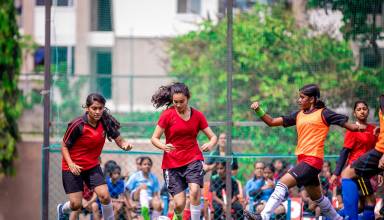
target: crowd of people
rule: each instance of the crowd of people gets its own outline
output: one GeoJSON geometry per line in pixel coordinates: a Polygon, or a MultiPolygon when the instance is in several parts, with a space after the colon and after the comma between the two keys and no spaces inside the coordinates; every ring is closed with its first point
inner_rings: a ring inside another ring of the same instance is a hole
{"type": "MultiPolygon", "coordinates": [[[[85,114],[70,122],[62,142],[62,173],[63,185],[69,201],[58,205],[57,210],[59,220],[65,212],[75,216],[84,208],[93,214],[93,218],[102,218],[108,220],[119,218],[121,210],[125,210],[125,218],[157,219],[167,213],[172,220],[222,219],[226,213],[231,213],[233,218],[267,220],[284,216],[288,210],[287,198],[294,195],[297,188],[306,212],[301,215],[323,216],[328,219],[337,220],[345,219],[356,220],[361,217],[367,220],[375,219],[374,207],[375,203],[373,178],[377,177],[382,184],[380,176],[384,170],[384,131],[367,122],[370,107],[363,101],[356,102],[353,111],[356,122],[348,122],[348,117],[330,110],[320,98],[319,86],[312,84],[305,85],[299,91],[298,103],[299,109],[288,115],[274,118],[265,112],[258,102],[253,102],[250,107],[263,122],[270,126],[296,126],[297,134],[297,144],[295,152],[297,156],[297,163],[288,165],[282,160],[276,160],[271,163],[264,161],[254,162],[254,174],[246,183],[244,189],[240,181],[235,178],[239,165],[235,156],[229,166],[232,173],[231,181],[232,195],[228,199],[225,191],[226,175],[225,134],[215,135],[209,126],[204,114],[189,105],[190,94],[187,86],[182,83],[174,83],[168,86],[162,86],[152,97],[152,103],[156,108],[167,107],[160,116],[151,139],[152,145],[163,151],[162,165],[164,180],[163,186],[160,190],[160,182],[151,171],[153,163],[150,157],[141,157],[137,158],[138,170],[126,180],[122,179],[120,166],[112,162],[108,162],[103,174],[99,160],[105,139],[114,140],[122,150],[130,150],[134,147],[122,138],[119,132],[120,124],[105,107],[105,99],[100,94],[92,93],[86,98],[85,114]],[[324,161],[324,142],[332,124],[347,129],[344,143],[335,170],[331,170],[331,163],[324,161]],[[200,130],[209,140],[201,146],[196,139],[200,130]],[[213,151],[206,161],[202,152],[213,151]],[[333,197],[338,197],[337,208],[331,203],[333,197]],[[211,173],[208,181],[203,181],[207,173],[211,173]]],[[[379,108],[380,127],[384,126],[384,94],[379,99],[379,108]]]]}

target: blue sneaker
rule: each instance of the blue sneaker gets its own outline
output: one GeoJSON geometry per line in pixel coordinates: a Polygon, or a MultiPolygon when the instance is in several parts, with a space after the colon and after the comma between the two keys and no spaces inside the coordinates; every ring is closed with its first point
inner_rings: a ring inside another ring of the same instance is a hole
{"type": "Polygon", "coordinates": [[[65,220],[65,215],[63,211],[63,204],[59,203],[57,206],[57,220],[65,220]]]}

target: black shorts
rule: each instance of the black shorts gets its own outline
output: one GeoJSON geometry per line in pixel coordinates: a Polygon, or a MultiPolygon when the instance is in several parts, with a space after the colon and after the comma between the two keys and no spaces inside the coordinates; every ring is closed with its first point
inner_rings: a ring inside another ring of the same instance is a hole
{"type": "Polygon", "coordinates": [[[350,165],[352,166],[350,167],[354,168],[356,174],[360,177],[370,178],[384,171],[384,170],[378,167],[379,161],[383,153],[380,152],[375,149],[372,149],[360,157],[350,165]]]}
{"type": "Polygon", "coordinates": [[[356,183],[358,187],[359,191],[359,196],[366,196],[371,195],[375,192],[374,191],[369,178],[365,177],[357,177],[359,178],[355,178],[354,180],[356,183]]]}
{"type": "Polygon", "coordinates": [[[188,186],[189,183],[194,183],[198,184],[202,189],[203,185],[203,181],[205,173],[203,169],[203,161],[198,160],[190,163],[184,166],[176,168],[166,169],[163,170],[164,179],[170,194],[173,196],[177,194],[186,190],[188,186]]]}
{"type": "Polygon", "coordinates": [[[97,186],[101,185],[106,184],[103,173],[99,164],[96,166],[88,170],[82,171],[79,176],[77,176],[73,174],[69,171],[62,171],[62,178],[64,189],[66,194],[78,192],[82,192],[84,187],[83,182],[87,185],[89,189],[93,189],[97,186]]]}
{"type": "Polygon", "coordinates": [[[297,184],[298,187],[305,186],[319,186],[320,184],[319,178],[318,176],[321,170],[315,168],[304,162],[300,162],[294,167],[288,171],[296,180],[297,184]]]}

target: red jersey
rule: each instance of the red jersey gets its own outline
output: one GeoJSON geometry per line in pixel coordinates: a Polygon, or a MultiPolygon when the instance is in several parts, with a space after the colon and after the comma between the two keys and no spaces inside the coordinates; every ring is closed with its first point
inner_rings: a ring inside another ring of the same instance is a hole
{"type": "MultiPolygon", "coordinates": [[[[82,116],[75,119],[69,123],[65,134],[63,140],[64,144],[68,147],[69,153],[71,158],[74,163],[82,167],[82,171],[88,170],[98,165],[99,165],[99,156],[101,155],[102,149],[105,143],[106,133],[103,124],[101,120],[98,122],[96,127],[94,127],[88,123],[88,118],[86,113],[82,116]]],[[[62,161],[62,170],[70,170],[67,163],[63,156],[62,161]]],[[[117,131],[115,134],[108,135],[114,139],[120,135],[117,131]]]]}
{"type": "Polygon", "coordinates": [[[166,144],[172,144],[176,149],[168,153],[164,152],[162,164],[162,169],[175,168],[184,166],[194,161],[199,160],[204,160],[201,150],[199,148],[197,140],[197,136],[200,130],[202,130],[208,127],[207,121],[205,117],[202,113],[195,109],[191,108],[191,115],[189,120],[185,120],[180,117],[176,111],[175,107],[170,107],[163,112],[160,117],[158,121],[158,126],[164,129],[164,132],[166,140],[166,144]]]}
{"type": "Polygon", "coordinates": [[[350,149],[351,149],[348,160],[347,164],[349,165],[350,164],[360,157],[360,156],[364,154],[375,147],[376,142],[377,138],[374,134],[375,125],[369,124],[368,124],[365,131],[361,132],[354,132],[347,130],[345,134],[344,143],[344,147],[350,149]]]}

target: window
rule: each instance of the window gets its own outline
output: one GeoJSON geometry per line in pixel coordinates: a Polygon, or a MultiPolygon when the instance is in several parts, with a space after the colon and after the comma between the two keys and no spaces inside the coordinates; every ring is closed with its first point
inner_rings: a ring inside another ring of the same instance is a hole
{"type": "Polygon", "coordinates": [[[376,54],[373,49],[374,48],[362,48],[360,54],[361,52],[361,56],[360,62],[362,66],[372,68],[382,67],[383,65],[384,48],[379,48],[379,54],[376,54]]]}
{"type": "MultiPolygon", "coordinates": [[[[52,4],[52,5],[57,6],[73,6],[73,0],[51,0],[52,4]]],[[[39,6],[44,6],[46,0],[36,0],[36,5],[39,6]]]]}
{"type": "Polygon", "coordinates": [[[101,93],[105,98],[110,99],[112,98],[112,81],[111,77],[112,71],[112,55],[111,48],[91,48],[91,69],[94,82],[91,82],[92,87],[91,88],[92,91],[96,91],[101,93]]]}
{"type": "MultiPolygon", "coordinates": [[[[74,73],[74,47],[58,46],[52,46],[51,49],[51,72],[56,73],[64,73],[73,75],[74,73]]],[[[40,47],[35,51],[34,58],[35,69],[37,72],[44,71],[44,62],[45,58],[44,51],[44,47],[40,47]]]]}
{"type": "Polygon", "coordinates": [[[91,31],[112,31],[112,15],[111,4],[111,0],[92,0],[91,3],[91,31]]]}
{"type": "Polygon", "coordinates": [[[177,13],[182,14],[190,13],[191,14],[200,14],[201,12],[201,0],[178,0],[177,3],[177,13]]]}

